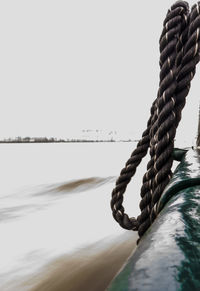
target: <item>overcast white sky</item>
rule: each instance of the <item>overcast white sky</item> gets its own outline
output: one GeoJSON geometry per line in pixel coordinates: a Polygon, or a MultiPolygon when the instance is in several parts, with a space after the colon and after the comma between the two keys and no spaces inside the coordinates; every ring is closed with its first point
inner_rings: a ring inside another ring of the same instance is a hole
{"type": "MultiPolygon", "coordinates": [[[[116,0],[86,1],[36,0],[32,1],[26,0],[1,0],[0,5],[0,94],[1,101],[0,112],[0,137],[21,136],[58,136],[67,137],[68,133],[80,129],[111,129],[134,132],[138,136],[145,128],[151,104],[157,93],[159,69],[159,55],[158,44],[164,18],[168,9],[174,1],[144,1],[116,0]]],[[[198,69],[183,116],[183,120],[178,133],[180,137],[190,139],[195,135],[197,124],[198,107],[200,96],[200,74],[198,69]]],[[[189,1],[190,5],[195,2],[189,1]]]]}

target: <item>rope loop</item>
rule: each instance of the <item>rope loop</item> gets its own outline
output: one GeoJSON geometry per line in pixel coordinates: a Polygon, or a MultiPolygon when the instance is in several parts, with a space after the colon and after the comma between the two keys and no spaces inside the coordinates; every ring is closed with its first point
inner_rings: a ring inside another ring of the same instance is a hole
{"type": "Polygon", "coordinates": [[[159,89],[150,111],[150,117],[147,123],[147,128],[143,133],[141,139],[122,170],[114,188],[112,192],[111,207],[114,219],[119,223],[121,227],[131,230],[137,230],[140,238],[153,222],[157,215],[157,205],[162,193],[172,176],[173,153],[176,130],[181,119],[181,112],[185,105],[186,99],[190,89],[191,81],[195,74],[196,66],[200,59],[200,2],[192,6],[191,11],[187,2],[183,1],[177,1],[168,11],[165,19],[163,23],[163,29],[161,34],[159,43],[160,47],[160,74],[159,89]],[[123,196],[129,183],[134,175],[138,166],[149,149],[150,159],[147,165],[147,170],[143,178],[143,184],[141,188],[141,199],[140,206],[141,214],[136,218],[129,218],[122,205],[123,201],[123,196]]]}

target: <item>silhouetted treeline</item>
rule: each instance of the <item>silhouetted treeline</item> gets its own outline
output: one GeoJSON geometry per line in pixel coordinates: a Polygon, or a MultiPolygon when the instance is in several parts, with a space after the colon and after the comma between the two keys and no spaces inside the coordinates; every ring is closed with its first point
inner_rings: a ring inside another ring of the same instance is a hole
{"type": "Polygon", "coordinates": [[[15,138],[11,138],[0,140],[0,143],[46,143],[63,142],[67,142],[63,139],[52,138],[42,137],[33,137],[35,138],[27,137],[23,138],[21,137],[17,137],[15,138]]]}
{"type": "MultiPolygon", "coordinates": [[[[27,137],[23,138],[21,137],[17,137],[15,138],[9,138],[1,140],[0,139],[0,143],[79,143],[83,142],[87,143],[96,142],[117,142],[117,141],[112,138],[110,139],[101,140],[85,139],[74,139],[76,138],[68,139],[59,139],[51,137],[52,138],[42,137],[27,137]]],[[[118,142],[129,142],[134,141],[129,139],[130,140],[119,140],[118,142]]]]}

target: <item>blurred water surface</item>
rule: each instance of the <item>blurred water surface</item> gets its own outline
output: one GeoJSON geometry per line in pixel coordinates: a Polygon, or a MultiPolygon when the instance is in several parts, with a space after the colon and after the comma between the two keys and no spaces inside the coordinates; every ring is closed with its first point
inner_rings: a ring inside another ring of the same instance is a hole
{"type": "MultiPolygon", "coordinates": [[[[85,143],[45,144],[0,144],[0,151],[0,232],[1,236],[0,249],[0,290],[11,291],[47,290],[51,291],[62,290],[104,290],[134,248],[137,237],[135,233],[122,230],[113,219],[110,208],[110,202],[111,192],[117,177],[136,144],[132,143],[85,143]]],[[[142,165],[137,176],[128,188],[125,200],[125,208],[131,216],[138,214],[139,191],[141,184],[142,174],[146,168],[142,165]]]]}

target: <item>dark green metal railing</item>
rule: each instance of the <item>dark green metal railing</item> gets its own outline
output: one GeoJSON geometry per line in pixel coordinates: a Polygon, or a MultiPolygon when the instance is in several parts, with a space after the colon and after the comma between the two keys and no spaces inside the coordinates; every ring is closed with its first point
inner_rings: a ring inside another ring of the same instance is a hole
{"type": "Polygon", "coordinates": [[[108,289],[110,291],[126,291],[133,290],[142,291],[179,290],[183,291],[196,290],[200,290],[200,149],[180,150],[176,149],[174,153],[174,158],[180,162],[170,182],[164,191],[159,202],[158,207],[159,214],[155,221],[142,238],[136,251],[130,258],[125,266],[112,282],[108,289]]]}

